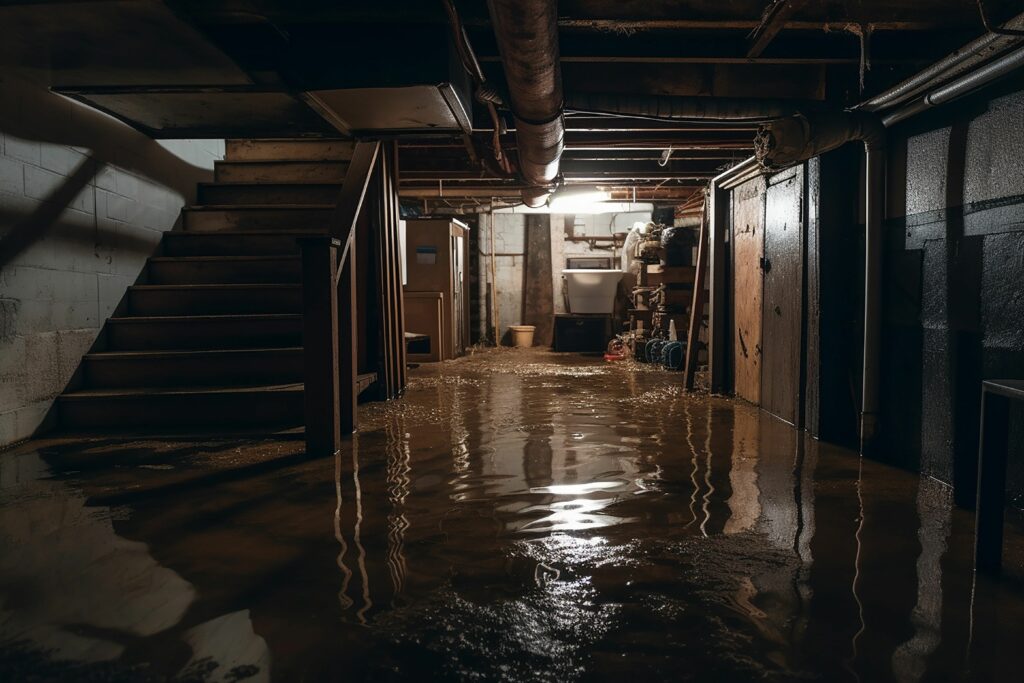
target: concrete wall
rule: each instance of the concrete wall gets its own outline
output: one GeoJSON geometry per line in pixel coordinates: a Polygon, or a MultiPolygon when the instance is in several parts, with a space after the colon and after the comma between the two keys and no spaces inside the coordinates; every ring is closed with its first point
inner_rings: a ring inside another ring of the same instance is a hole
{"type": "Polygon", "coordinates": [[[0,447],[32,436],[43,424],[54,398],[61,393],[100,330],[161,240],[162,233],[174,227],[183,204],[192,199],[197,181],[210,179],[213,160],[223,157],[223,141],[186,141],[156,142],[114,120],[33,85],[5,77],[0,82],[0,447]]]}
{"type": "MultiPolygon", "coordinates": [[[[478,282],[481,329],[481,336],[488,336],[487,326],[490,321],[488,287],[490,280],[490,230],[494,228],[495,265],[501,334],[504,335],[509,325],[521,323],[523,316],[523,299],[525,264],[525,215],[510,213],[483,214],[480,219],[478,251],[480,278],[478,282]]],[[[552,266],[554,310],[557,314],[567,312],[564,302],[561,270],[565,268],[566,258],[590,256],[609,257],[614,255],[610,248],[591,247],[587,242],[565,241],[565,214],[551,214],[552,246],[552,266]]],[[[574,217],[575,234],[583,236],[607,236],[614,233],[628,231],[636,221],[648,222],[651,218],[651,212],[631,212],[627,213],[581,215],[574,217]]],[[[613,265],[617,269],[620,252],[615,251],[613,265]]]]}
{"type": "MultiPolygon", "coordinates": [[[[983,378],[1024,378],[1024,115],[1024,92],[1011,92],[1012,84],[988,98],[972,100],[893,130],[890,155],[886,257],[885,384],[884,425],[895,460],[947,482],[973,469],[977,452],[980,383],[983,378]]],[[[1013,419],[1011,483],[1018,507],[1024,503],[1024,410],[1017,409],[1013,419]]]]}

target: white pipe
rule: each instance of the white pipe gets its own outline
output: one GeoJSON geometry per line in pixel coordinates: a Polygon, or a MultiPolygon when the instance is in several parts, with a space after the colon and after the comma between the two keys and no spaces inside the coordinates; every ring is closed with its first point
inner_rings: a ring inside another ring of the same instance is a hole
{"type": "Polygon", "coordinates": [[[877,438],[880,407],[880,383],[881,374],[880,361],[882,314],[882,254],[884,201],[885,195],[885,147],[871,147],[866,145],[865,158],[865,265],[862,399],[860,427],[861,455],[871,452],[877,438]]]}

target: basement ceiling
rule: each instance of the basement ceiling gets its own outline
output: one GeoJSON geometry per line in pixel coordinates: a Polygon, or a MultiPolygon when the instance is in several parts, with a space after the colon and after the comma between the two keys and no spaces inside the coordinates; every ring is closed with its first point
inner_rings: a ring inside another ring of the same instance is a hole
{"type": "MultiPolygon", "coordinates": [[[[470,81],[453,53],[446,13],[440,0],[150,0],[93,2],[41,1],[0,4],[6,41],[0,45],[0,64],[119,117],[155,137],[375,136],[400,133],[400,192],[409,199],[456,206],[519,196],[520,182],[498,170],[493,160],[493,125],[486,109],[474,103],[470,81]]],[[[975,0],[561,0],[558,4],[561,60],[565,93],[763,98],[841,109],[882,90],[984,32],[975,0]]],[[[565,183],[601,184],[618,198],[678,202],[695,194],[714,174],[751,154],[754,127],[568,113],[563,171],[565,183]]],[[[489,81],[501,90],[504,78],[485,0],[455,0],[471,43],[489,81]]],[[[999,22],[1020,11],[1019,0],[984,0],[990,17],[999,22]]],[[[516,150],[512,118],[503,112],[502,148],[514,158],[516,150]]]]}

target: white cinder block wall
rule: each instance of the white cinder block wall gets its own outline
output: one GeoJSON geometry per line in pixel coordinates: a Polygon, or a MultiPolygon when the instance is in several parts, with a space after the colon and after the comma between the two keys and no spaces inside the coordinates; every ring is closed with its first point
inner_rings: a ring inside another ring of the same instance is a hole
{"type": "Polygon", "coordinates": [[[119,122],[28,84],[0,81],[0,447],[32,436],[42,426],[54,400],[63,390],[102,327],[159,244],[163,232],[174,228],[184,202],[191,201],[196,181],[210,179],[214,160],[223,157],[223,140],[155,142],[119,122]]]}

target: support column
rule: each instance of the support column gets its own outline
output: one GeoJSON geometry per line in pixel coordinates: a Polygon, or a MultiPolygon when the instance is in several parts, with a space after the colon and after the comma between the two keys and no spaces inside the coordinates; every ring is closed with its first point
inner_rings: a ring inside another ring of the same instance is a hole
{"type": "Polygon", "coordinates": [[[340,449],[341,437],[341,423],[339,417],[338,297],[336,287],[338,240],[324,236],[299,239],[303,270],[302,293],[303,299],[304,401],[306,420],[306,451],[309,456],[332,455],[340,449]]]}
{"type": "Polygon", "coordinates": [[[335,346],[338,350],[338,364],[336,368],[340,396],[339,411],[340,434],[345,438],[350,437],[357,427],[358,324],[357,299],[356,237],[353,231],[345,260],[340,266],[341,270],[338,288],[333,288],[337,293],[338,322],[335,346]]]}

